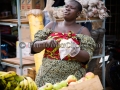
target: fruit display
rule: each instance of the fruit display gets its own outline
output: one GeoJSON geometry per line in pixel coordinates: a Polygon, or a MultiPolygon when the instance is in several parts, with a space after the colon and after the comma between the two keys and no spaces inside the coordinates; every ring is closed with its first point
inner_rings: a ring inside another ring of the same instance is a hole
{"type": "Polygon", "coordinates": [[[86,73],[84,77],[83,77],[79,80],[77,82],[81,83],[81,82],[89,80],[95,77],[94,73],[90,72],[86,73]]]}
{"type": "Polygon", "coordinates": [[[54,83],[56,84],[47,83],[43,86],[38,89],[39,90],[60,90],[66,87],[80,83],[82,83],[84,81],[90,80],[95,77],[94,73],[90,72],[89,72],[85,74],[85,76],[80,79],[78,79],[73,75],[69,75],[66,80],[64,80],[60,82],[54,83]]]}
{"type": "Polygon", "coordinates": [[[3,90],[38,90],[36,84],[35,83],[30,77],[17,75],[14,71],[4,72],[0,71],[0,89],[3,90]]]}
{"type": "Polygon", "coordinates": [[[68,83],[66,80],[64,80],[62,81],[54,84],[48,83],[47,83],[43,86],[38,89],[39,90],[59,90],[65,87],[67,87],[68,83]]]}

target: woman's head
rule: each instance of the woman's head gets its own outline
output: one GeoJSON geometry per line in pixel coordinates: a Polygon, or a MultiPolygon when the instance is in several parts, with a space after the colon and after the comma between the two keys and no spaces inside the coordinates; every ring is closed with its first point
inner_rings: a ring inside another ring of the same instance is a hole
{"type": "Polygon", "coordinates": [[[82,10],[82,6],[78,1],[74,0],[70,0],[66,2],[65,1],[65,6],[64,15],[64,19],[67,20],[73,20],[77,18],[80,14],[82,10]]]}

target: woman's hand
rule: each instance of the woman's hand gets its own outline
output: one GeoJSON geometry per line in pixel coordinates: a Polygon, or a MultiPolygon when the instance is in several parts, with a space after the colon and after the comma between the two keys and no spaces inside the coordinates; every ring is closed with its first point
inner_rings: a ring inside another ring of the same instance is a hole
{"type": "Polygon", "coordinates": [[[37,41],[35,42],[33,46],[37,48],[41,48],[39,47],[46,48],[54,48],[58,46],[58,43],[53,39],[47,39],[49,40],[37,41]]]}
{"type": "Polygon", "coordinates": [[[46,48],[53,48],[58,47],[58,42],[56,40],[52,39],[48,39],[47,41],[46,39],[46,48]]]}
{"type": "Polygon", "coordinates": [[[57,42],[53,39],[47,39],[49,40],[37,41],[32,45],[32,50],[37,53],[41,52],[43,49],[48,48],[53,48],[58,47],[58,42],[57,42]]]}

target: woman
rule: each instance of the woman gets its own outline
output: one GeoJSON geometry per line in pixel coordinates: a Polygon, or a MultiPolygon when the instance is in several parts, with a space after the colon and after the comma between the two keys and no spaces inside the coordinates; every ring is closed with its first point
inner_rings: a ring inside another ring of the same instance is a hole
{"type": "Polygon", "coordinates": [[[82,10],[82,7],[80,3],[74,0],[72,1],[70,1],[65,4],[64,17],[64,21],[60,22],[51,22],[47,25],[45,26],[44,30],[39,30],[35,35],[35,41],[33,42],[32,49],[32,53],[34,54],[39,52],[45,49],[45,52],[44,57],[42,62],[42,66],[41,66],[39,71],[36,77],[36,79],[35,81],[38,87],[39,87],[43,86],[46,82],[55,84],[53,83],[59,82],[66,79],[69,75],[75,75],[79,80],[85,73],[85,68],[83,67],[86,63],[90,61],[94,50],[95,44],[94,40],[91,38],[90,33],[87,28],[80,26],[82,25],[76,24],[76,19],[80,14],[82,10]],[[79,46],[81,50],[73,57],[69,56],[71,55],[66,56],[63,60],[60,60],[59,49],[57,46],[62,39],[70,39],[68,38],[72,38],[74,42],[76,42],[79,46]]]}

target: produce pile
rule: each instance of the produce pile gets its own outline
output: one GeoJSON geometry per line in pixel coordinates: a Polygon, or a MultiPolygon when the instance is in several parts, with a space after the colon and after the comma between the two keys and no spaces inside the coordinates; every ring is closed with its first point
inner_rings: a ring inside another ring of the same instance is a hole
{"type": "Polygon", "coordinates": [[[14,71],[5,72],[1,72],[0,70],[0,90],[37,90],[37,87],[34,81],[29,77],[25,76],[21,76],[17,75],[14,71]]]}
{"type": "MultiPolygon", "coordinates": [[[[106,7],[104,2],[101,0],[76,0],[82,4],[83,9],[79,17],[77,18],[90,18],[99,17],[101,19],[105,19],[103,18],[109,17],[108,12],[109,11],[106,7]]],[[[64,6],[60,7],[52,7],[53,9],[53,16],[56,18],[63,18],[63,16],[64,6]]],[[[65,0],[65,2],[69,1],[71,0],[65,0]]]]}
{"type": "Polygon", "coordinates": [[[60,82],[54,84],[48,83],[47,83],[43,86],[38,89],[39,90],[60,90],[71,85],[73,85],[84,82],[85,81],[90,80],[95,77],[94,73],[90,72],[89,72],[85,74],[85,76],[78,80],[74,75],[69,75],[66,80],[64,80],[60,82]]]}

